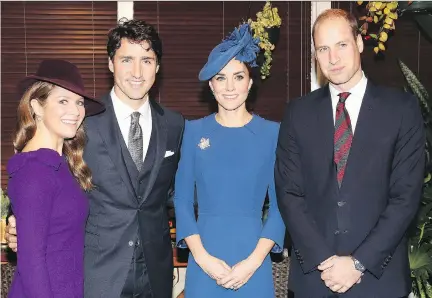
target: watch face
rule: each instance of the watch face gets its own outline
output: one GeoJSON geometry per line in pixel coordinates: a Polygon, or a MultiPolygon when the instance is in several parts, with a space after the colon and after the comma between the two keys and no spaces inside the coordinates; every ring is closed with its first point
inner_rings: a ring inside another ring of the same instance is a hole
{"type": "Polygon", "coordinates": [[[362,272],[366,269],[365,268],[358,260],[355,260],[354,265],[355,263],[355,268],[360,271],[362,272]]]}

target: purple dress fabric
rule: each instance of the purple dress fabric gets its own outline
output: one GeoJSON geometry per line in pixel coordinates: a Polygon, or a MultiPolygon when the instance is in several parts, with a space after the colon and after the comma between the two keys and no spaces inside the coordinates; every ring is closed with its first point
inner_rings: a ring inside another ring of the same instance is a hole
{"type": "Polygon", "coordinates": [[[9,175],[8,194],[11,200],[12,208],[17,220],[18,243],[17,267],[8,298],[51,298],[55,297],[68,298],[76,298],[83,297],[83,269],[85,223],[88,213],[88,199],[73,176],[69,169],[67,161],[55,151],[50,149],[40,149],[36,151],[15,154],[8,162],[7,171],[9,175]]]}

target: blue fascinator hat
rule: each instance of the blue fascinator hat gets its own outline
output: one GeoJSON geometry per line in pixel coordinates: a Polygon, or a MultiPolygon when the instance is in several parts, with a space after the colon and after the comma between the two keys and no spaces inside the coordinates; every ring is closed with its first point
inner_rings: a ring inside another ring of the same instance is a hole
{"type": "Polygon", "coordinates": [[[207,62],[201,70],[199,74],[199,81],[205,81],[210,79],[215,75],[234,58],[239,61],[247,64],[252,67],[257,67],[256,60],[257,54],[260,50],[259,45],[259,38],[253,38],[249,24],[245,23],[234,29],[230,36],[225,39],[211,51],[207,62]]]}

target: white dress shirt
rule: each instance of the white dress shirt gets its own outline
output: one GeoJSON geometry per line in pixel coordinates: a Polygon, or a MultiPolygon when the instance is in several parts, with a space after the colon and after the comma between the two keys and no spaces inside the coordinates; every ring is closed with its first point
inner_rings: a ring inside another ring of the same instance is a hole
{"type": "MultiPolygon", "coordinates": [[[[351,122],[352,129],[354,134],[355,129],[360,111],[361,106],[366,89],[367,83],[367,79],[363,72],[362,74],[362,78],[354,87],[347,91],[347,92],[351,93],[347,99],[346,98],[345,106],[348,112],[351,122]]],[[[338,94],[342,92],[338,90],[330,83],[329,85],[332,103],[333,113],[333,118],[335,123],[336,108],[339,101],[339,97],[338,94]]]]}
{"type": "Polygon", "coordinates": [[[139,119],[139,123],[141,127],[143,135],[143,159],[145,159],[149,144],[152,130],[152,120],[150,104],[148,100],[136,111],[124,103],[119,99],[115,93],[113,88],[110,93],[112,101],[115,114],[124,140],[128,147],[128,137],[131,124],[131,117],[132,113],[137,111],[141,114],[139,119]]]}

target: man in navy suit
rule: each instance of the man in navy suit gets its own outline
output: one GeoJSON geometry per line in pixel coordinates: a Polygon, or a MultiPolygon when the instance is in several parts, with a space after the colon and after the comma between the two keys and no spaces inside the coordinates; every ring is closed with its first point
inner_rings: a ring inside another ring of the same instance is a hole
{"type": "Polygon", "coordinates": [[[291,100],[287,106],[280,130],[275,171],[275,177],[279,208],[293,242],[293,255],[295,259],[291,262],[289,286],[295,298],[345,297],[366,298],[399,298],[410,294],[411,287],[406,230],[415,216],[421,198],[425,158],[425,136],[423,120],[416,98],[407,93],[374,85],[362,72],[360,55],[363,50],[363,43],[354,17],[343,10],[333,9],[323,12],[317,19],[312,29],[317,61],[329,84],[301,98],[291,100]]]}

